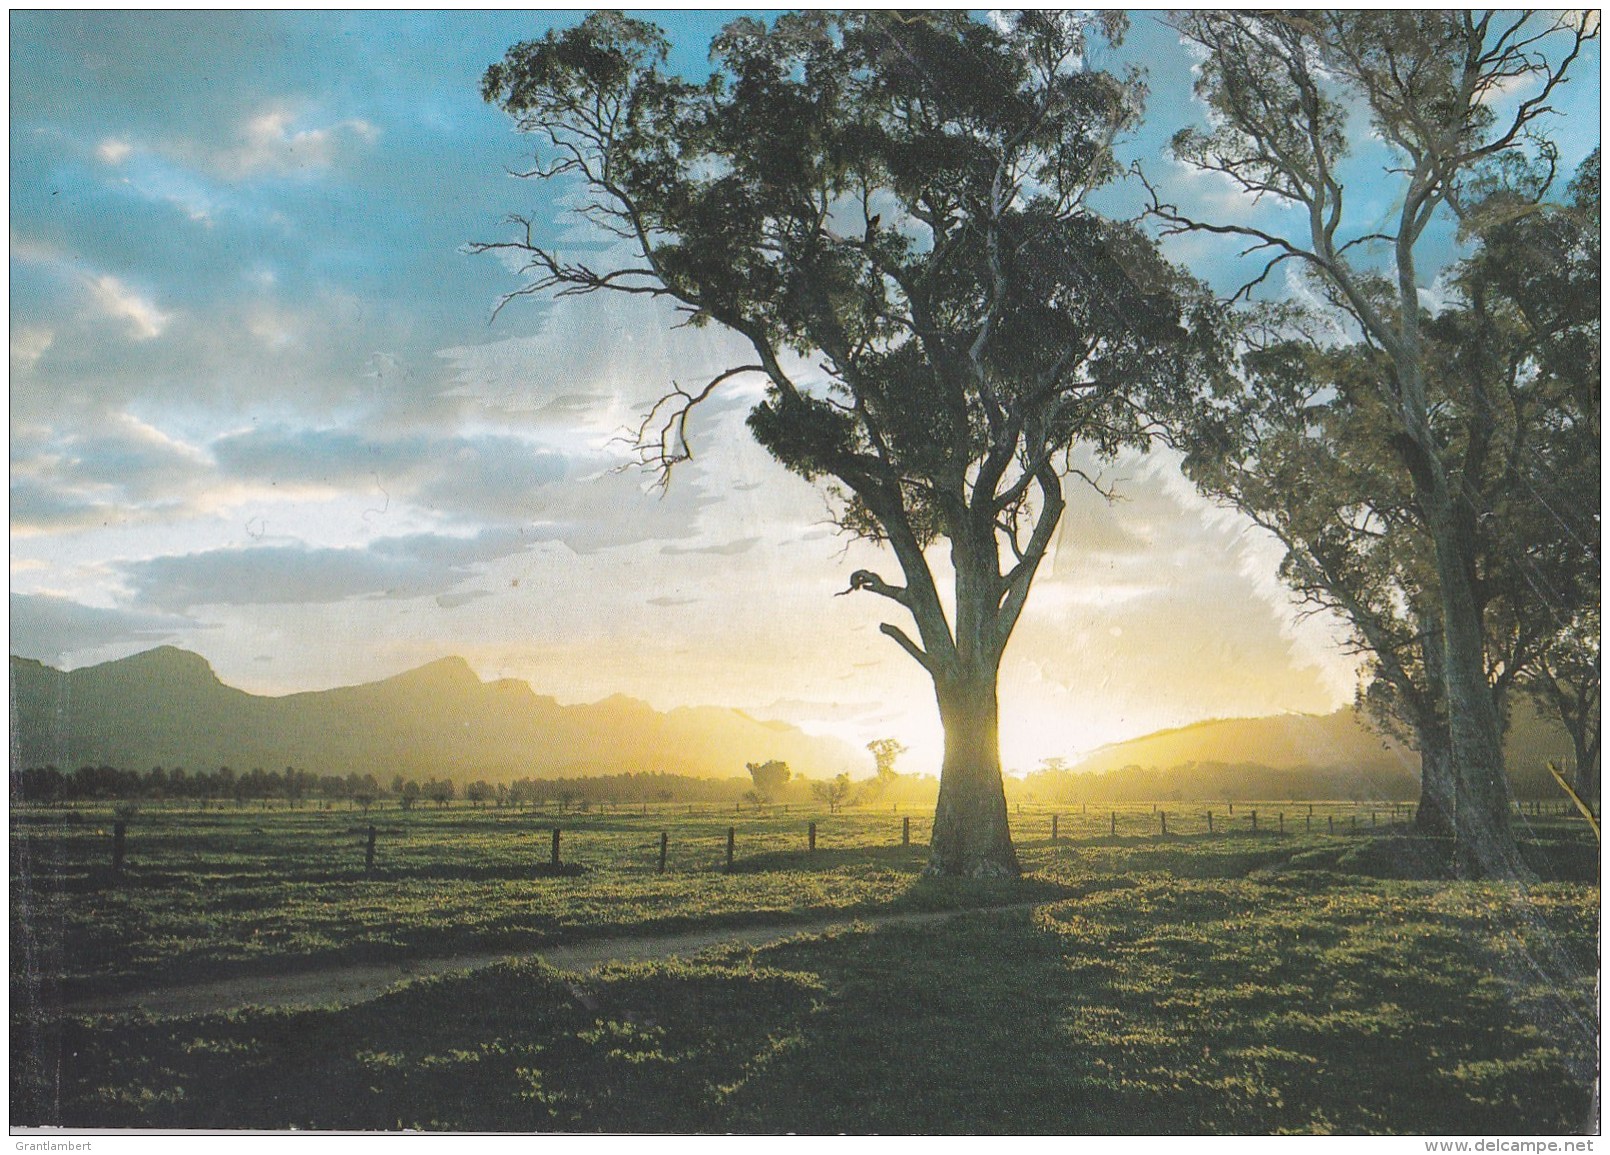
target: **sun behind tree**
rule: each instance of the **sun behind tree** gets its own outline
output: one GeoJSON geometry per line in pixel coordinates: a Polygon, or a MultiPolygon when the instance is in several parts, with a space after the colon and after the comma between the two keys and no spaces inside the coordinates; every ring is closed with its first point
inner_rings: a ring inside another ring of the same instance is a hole
{"type": "Polygon", "coordinates": [[[1091,213],[1085,197],[1119,173],[1110,145],[1139,115],[1142,85],[1089,67],[1093,46],[1122,37],[1122,16],[1037,11],[985,23],[960,13],[814,12],[732,23],[713,41],[711,78],[695,83],[664,74],[668,42],[650,23],[597,13],[575,27],[515,46],[484,75],[483,94],[541,142],[531,177],[561,181],[597,234],[633,254],[594,268],[522,216],[514,239],[473,248],[523,260],[528,282],[509,297],[619,292],[670,303],[692,326],[716,324],[744,338],[753,356],[690,388],[674,387],[644,420],[639,439],[643,463],[665,475],[689,456],[688,418],[721,384],[746,373],[766,382],[766,397],[748,416],[754,437],[784,466],[829,488],[840,528],[892,550],[903,581],[857,570],[845,592],[868,591],[899,605],[912,622],[881,626],[932,678],[946,741],[928,871],[973,876],[1018,874],[1001,779],[996,681],[1003,655],[1064,509],[1063,483],[1075,445],[1106,455],[1150,443],[1153,404],[1200,374],[1208,305],[1138,230],[1091,213]],[[946,542],[955,598],[947,614],[935,570],[946,542]]]}

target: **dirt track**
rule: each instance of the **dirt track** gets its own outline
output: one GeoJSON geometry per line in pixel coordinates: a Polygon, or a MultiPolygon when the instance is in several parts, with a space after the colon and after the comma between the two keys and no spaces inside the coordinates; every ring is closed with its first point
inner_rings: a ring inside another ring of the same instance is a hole
{"type": "Polygon", "coordinates": [[[873,918],[837,917],[806,922],[691,932],[675,935],[600,938],[529,951],[509,951],[407,960],[399,963],[359,965],[171,986],[72,1001],[62,1008],[67,1013],[104,1013],[139,1010],[158,1016],[179,1017],[222,1012],[247,1006],[300,1008],[361,1003],[417,978],[480,969],[509,959],[539,957],[561,970],[584,972],[607,963],[692,955],[711,947],[732,945],[761,946],[791,937],[861,923],[876,927],[921,925],[975,913],[1025,910],[1039,903],[949,911],[891,915],[873,918]]]}

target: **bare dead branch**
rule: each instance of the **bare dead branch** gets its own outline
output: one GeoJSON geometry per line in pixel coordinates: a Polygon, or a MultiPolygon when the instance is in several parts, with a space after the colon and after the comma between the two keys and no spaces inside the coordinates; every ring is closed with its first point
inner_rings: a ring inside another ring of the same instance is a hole
{"type": "Polygon", "coordinates": [[[675,466],[692,459],[693,453],[688,433],[688,423],[695,409],[710,397],[717,387],[730,378],[744,373],[765,371],[758,365],[739,365],[718,373],[695,393],[674,382],[672,390],[655,401],[635,430],[629,430],[612,440],[630,447],[637,457],[636,461],[620,468],[637,467],[652,470],[655,474],[654,487],[662,491],[667,489],[675,466]]]}

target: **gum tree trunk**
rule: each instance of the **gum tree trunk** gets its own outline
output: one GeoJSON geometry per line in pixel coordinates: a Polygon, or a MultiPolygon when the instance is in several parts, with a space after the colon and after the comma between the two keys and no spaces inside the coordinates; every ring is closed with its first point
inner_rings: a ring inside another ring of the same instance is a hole
{"type": "Polygon", "coordinates": [[[1572,735],[1576,761],[1576,766],[1573,784],[1580,797],[1596,810],[1600,803],[1601,776],[1600,757],[1596,742],[1590,744],[1585,733],[1577,732],[1572,735]]]}
{"type": "Polygon", "coordinates": [[[1442,726],[1432,726],[1419,731],[1418,742],[1421,764],[1421,793],[1415,819],[1416,832],[1427,837],[1448,838],[1455,836],[1455,806],[1456,788],[1447,732],[1442,726]]]}
{"type": "Polygon", "coordinates": [[[1419,645],[1425,670],[1428,693],[1420,697],[1415,720],[1415,729],[1421,760],[1421,799],[1416,814],[1416,832],[1429,837],[1454,839],[1457,835],[1455,769],[1452,758],[1449,725],[1444,709],[1438,709],[1436,703],[1445,692],[1445,646],[1439,619],[1427,610],[1418,614],[1423,630],[1419,645]]]}
{"type": "Polygon", "coordinates": [[[927,874],[967,877],[1015,877],[1022,873],[1010,835],[999,750],[997,689],[994,670],[935,678],[935,684],[944,736],[944,755],[927,874]]]}
{"type": "Polygon", "coordinates": [[[1444,680],[1449,721],[1449,740],[1456,787],[1455,827],[1459,856],[1466,870],[1479,878],[1505,878],[1524,873],[1509,820],[1511,794],[1505,771],[1498,710],[1487,678],[1481,612],[1475,597],[1468,528],[1463,525],[1440,469],[1427,478],[1429,485],[1418,485],[1430,528],[1442,601],[1444,680]]]}
{"type": "Polygon", "coordinates": [[[1440,659],[1455,789],[1454,827],[1461,870],[1472,877],[1500,879],[1526,875],[1509,820],[1511,795],[1505,769],[1499,711],[1488,679],[1482,605],[1478,597],[1475,548],[1477,512],[1450,476],[1429,423],[1423,362],[1419,343],[1412,258],[1403,252],[1404,236],[1399,237],[1399,273],[1404,326],[1398,364],[1404,434],[1398,442],[1433,551],[1442,638],[1440,659]]]}

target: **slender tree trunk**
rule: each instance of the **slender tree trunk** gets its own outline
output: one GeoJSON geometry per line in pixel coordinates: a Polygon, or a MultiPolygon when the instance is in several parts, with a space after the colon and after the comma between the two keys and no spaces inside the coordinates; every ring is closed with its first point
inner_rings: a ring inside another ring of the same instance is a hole
{"type": "Polygon", "coordinates": [[[1447,838],[1455,836],[1456,785],[1447,730],[1439,723],[1418,729],[1417,735],[1421,764],[1421,794],[1415,820],[1416,832],[1427,837],[1447,838]]]}
{"type": "Polygon", "coordinates": [[[1476,877],[1505,878],[1524,873],[1510,823],[1511,792],[1505,771],[1498,709],[1487,678],[1483,626],[1476,598],[1469,549],[1444,478],[1439,473],[1421,493],[1431,535],[1441,596],[1446,697],[1455,785],[1455,830],[1462,867],[1476,877]]]}
{"type": "Polygon", "coordinates": [[[1407,232],[1398,235],[1398,268],[1404,320],[1403,351],[1396,355],[1404,432],[1399,445],[1432,546],[1439,596],[1442,633],[1442,670],[1455,788],[1454,826],[1461,869],[1470,876],[1486,878],[1512,878],[1525,874],[1510,824],[1510,791],[1504,765],[1499,712],[1487,675],[1482,608],[1476,593],[1474,510],[1456,493],[1428,420],[1415,316],[1417,298],[1407,232]]]}
{"type": "Polygon", "coordinates": [[[945,744],[938,801],[926,874],[971,877],[1015,877],[1022,873],[1010,835],[999,751],[997,686],[994,669],[951,675],[936,675],[935,682],[945,744]]]}
{"type": "Polygon", "coordinates": [[[1435,704],[1445,698],[1445,646],[1440,621],[1435,614],[1422,607],[1416,611],[1422,632],[1419,645],[1425,672],[1426,692],[1418,697],[1414,725],[1421,758],[1421,801],[1416,813],[1416,830],[1424,836],[1452,839],[1456,836],[1455,820],[1457,787],[1451,749],[1449,728],[1444,709],[1438,710],[1435,704]]]}
{"type": "Polygon", "coordinates": [[[1574,693],[1561,683],[1554,671],[1545,668],[1543,675],[1549,701],[1573,743],[1574,764],[1572,786],[1583,801],[1596,808],[1600,798],[1600,748],[1598,711],[1592,705],[1598,693],[1580,685],[1574,693]]]}
{"type": "Polygon", "coordinates": [[[1597,808],[1600,800],[1601,767],[1598,743],[1595,735],[1583,725],[1572,728],[1572,737],[1576,761],[1573,785],[1580,797],[1592,807],[1597,808]]]}

